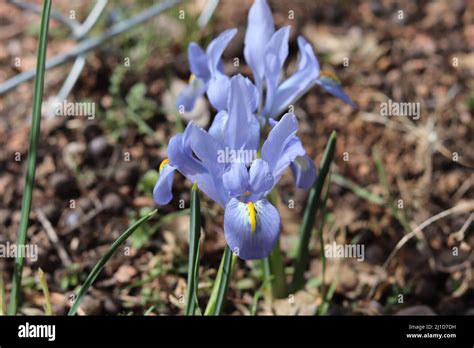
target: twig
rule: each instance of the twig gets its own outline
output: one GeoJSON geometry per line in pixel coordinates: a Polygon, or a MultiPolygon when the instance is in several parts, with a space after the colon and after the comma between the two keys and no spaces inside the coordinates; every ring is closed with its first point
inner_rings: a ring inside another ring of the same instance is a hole
{"type": "Polygon", "coordinates": [[[470,201],[466,202],[460,203],[455,206],[440,213],[431,217],[418,226],[409,233],[404,235],[400,240],[385,262],[382,267],[386,269],[393,258],[402,247],[412,238],[416,235],[422,232],[422,230],[431,224],[449,215],[456,213],[472,210],[474,210],[474,201],[470,201]]]}
{"type": "Polygon", "coordinates": [[[67,267],[71,266],[72,262],[67,252],[54,229],[52,225],[44,213],[41,209],[37,208],[35,212],[40,222],[45,230],[48,237],[51,242],[55,248],[63,264],[67,267]]]}
{"type": "MultiPolygon", "coordinates": [[[[79,25],[78,22],[68,17],[53,9],[51,12],[51,17],[70,28],[73,33],[79,25]]],[[[31,11],[37,14],[41,15],[42,8],[41,6],[24,1],[18,1],[8,0],[9,3],[21,9],[31,11]]]]}
{"type": "Polygon", "coordinates": [[[467,230],[467,229],[473,220],[474,218],[474,213],[472,213],[468,218],[459,231],[455,232],[450,234],[448,238],[448,244],[449,242],[453,243],[455,241],[463,241],[465,237],[465,233],[467,230]]]}
{"type": "MultiPolygon", "coordinates": [[[[58,55],[47,61],[45,66],[46,70],[56,67],[81,55],[107,42],[112,38],[150,19],[173,6],[181,2],[181,0],[166,0],[161,3],[154,5],[131,18],[122,22],[116,24],[106,31],[100,36],[83,40],[69,52],[64,54],[58,55]]],[[[36,74],[34,70],[28,70],[13,77],[0,85],[0,95],[3,95],[15,88],[18,85],[34,78],[36,74]]]]}

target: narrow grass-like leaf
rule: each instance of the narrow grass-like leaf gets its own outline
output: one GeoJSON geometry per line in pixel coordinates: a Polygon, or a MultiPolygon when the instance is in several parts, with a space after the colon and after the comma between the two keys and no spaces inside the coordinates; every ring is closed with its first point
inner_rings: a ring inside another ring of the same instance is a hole
{"type": "Polygon", "coordinates": [[[331,178],[332,182],[333,182],[342,187],[346,188],[350,190],[359,197],[377,205],[382,206],[386,205],[386,200],[382,197],[378,195],[373,193],[366,189],[360,186],[348,179],[338,174],[333,174],[331,178]]]}
{"type": "Polygon", "coordinates": [[[300,229],[300,237],[297,255],[295,263],[295,268],[292,287],[292,291],[296,291],[302,288],[304,284],[304,273],[308,265],[309,251],[309,245],[311,234],[315,221],[316,215],[320,205],[321,195],[326,177],[328,173],[334,157],[336,141],[336,133],[334,130],[330,137],[321,161],[319,173],[314,185],[309,194],[309,196],[304,213],[303,222],[300,229]]]}
{"type": "Polygon", "coordinates": [[[390,188],[386,174],[380,155],[377,149],[375,147],[372,152],[373,157],[380,182],[384,187],[386,191],[387,197],[387,205],[391,212],[394,217],[395,217],[405,230],[408,234],[411,230],[411,228],[407,218],[403,210],[398,209],[395,204],[394,200],[392,196],[390,188]]]}
{"type": "Polygon", "coordinates": [[[326,215],[327,201],[329,196],[329,192],[331,181],[331,173],[329,173],[329,177],[327,181],[325,194],[321,208],[321,223],[318,230],[318,233],[320,245],[320,251],[322,267],[322,275],[321,286],[323,297],[324,299],[326,292],[326,283],[325,285],[326,277],[326,261],[325,246],[323,233],[326,219],[326,215]]]}
{"type": "MultiPolygon", "coordinates": [[[[264,259],[265,281],[271,289],[271,293],[273,298],[282,298],[286,297],[288,293],[283,258],[281,254],[281,250],[279,241],[278,240],[271,254],[268,257],[264,259]]],[[[268,197],[269,201],[276,207],[278,206],[278,194],[276,190],[273,190],[268,197]]]]}
{"type": "Polygon", "coordinates": [[[40,267],[37,272],[37,276],[41,286],[45,300],[45,315],[50,316],[52,315],[52,306],[50,293],[49,288],[43,271],[40,267]]]}
{"type": "Polygon", "coordinates": [[[200,207],[199,190],[196,183],[194,184],[191,191],[190,223],[188,269],[186,304],[185,315],[194,315],[197,304],[196,300],[197,296],[197,277],[199,262],[199,245],[201,225],[201,216],[200,207]]]}
{"type": "Polygon", "coordinates": [[[0,315],[2,316],[6,314],[5,290],[4,285],[3,274],[4,273],[0,272],[0,315]]]}
{"type": "Polygon", "coordinates": [[[229,247],[226,247],[222,257],[220,265],[209,301],[205,311],[205,315],[220,315],[224,304],[227,291],[233,267],[232,265],[236,262],[236,255],[233,254],[229,247]]]}
{"type": "Polygon", "coordinates": [[[383,185],[389,198],[391,195],[387,177],[384,168],[380,155],[377,149],[373,147],[372,152],[372,154],[375,164],[379,179],[380,183],[383,185]]]}
{"type": "Polygon", "coordinates": [[[152,217],[157,211],[156,208],[155,210],[147,214],[141,218],[132,225],[116,240],[114,242],[96,264],[84,282],[68,314],[70,316],[75,315],[79,306],[82,301],[84,296],[87,292],[92,284],[107,262],[119,247],[122,244],[129,238],[132,233],[136,230],[144,223],[152,217]]]}
{"type": "MultiPolygon", "coordinates": [[[[41,114],[41,110],[43,94],[45,65],[50,12],[51,8],[51,0],[45,0],[43,6],[37,58],[35,87],[34,90],[32,120],[30,134],[27,167],[22,203],[20,222],[16,243],[19,246],[26,244],[28,226],[32,200],[32,193],[34,185],[37,157],[37,151],[40,132],[41,114]]],[[[24,257],[20,255],[15,258],[15,266],[13,275],[9,309],[9,315],[16,315],[21,293],[22,272],[24,264],[24,257]]]]}

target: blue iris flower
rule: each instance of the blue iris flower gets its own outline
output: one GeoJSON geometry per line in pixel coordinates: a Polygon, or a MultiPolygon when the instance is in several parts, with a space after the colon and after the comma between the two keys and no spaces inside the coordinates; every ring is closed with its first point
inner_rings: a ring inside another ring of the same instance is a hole
{"type": "Polygon", "coordinates": [[[244,56],[253,73],[258,92],[261,96],[266,83],[266,95],[263,114],[267,117],[274,118],[283,112],[287,107],[298,99],[316,84],[322,86],[326,91],[354,107],[355,105],[344,91],[339,80],[333,72],[321,71],[318,61],[311,46],[302,35],[297,38],[300,55],[298,70],[286,80],[280,83],[280,78],[285,61],[288,55],[288,42],[290,27],[286,26],[276,31],[271,11],[266,0],[256,0],[249,11],[247,28],[245,39],[244,56]]]}
{"type": "MultiPolygon", "coordinates": [[[[266,118],[275,118],[314,86],[319,85],[328,92],[352,106],[357,107],[345,92],[338,78],[333,72],[325,70],[321,72],[319,63],[310,44],[301,35],[297,39],[300,55],[297,71],[284,81],[280,81],[284,64],[288,55],[288,42],[290,30],[290,26],[286,26],[275,31],[275,26],[270,8],[266,0],[256,0],[249,11],[247,28],[245,37],[244,56],[253,73],[256,88],[255,92],[262,100],[257,99],[256,107],[263,106],[262,116],[266,118]],[[264,88],[267,93],[263,101],[264,88]]],[[[222,54],[226,47],[236,34],[237,29],[228,29],[212,41],[205,53],[196,43],[191,43],[188,48],[188,58],[192,74],[188,85],[178,97],[177,102],[177,107],[189,112],[193,107],[196,99],[207,92],[210,103],[219,111],[225,109],[227,105],[227,96],[229,92],[230,78],[224,74],[221,59],[222,54]]]]}
{"type": "Polygon", "coordinates": [[[210,43],[205,52],[197,43],[193,42],[188,45],[188,58],[190,66],[191,74],[188,85],[177,97],[176,105],[178,109],[187,112],[193,109],[196,99],[201,96],[207,91],[209,83],[214,77],[223,75],[223,65],[221,59],[222,54],[229,43],[237,33],[237,29],[228,29],[222,33],[210,43]]]}
{"type": "Polygon", "coordinates": [[[281,221],[278,211],[266,198],[278,182],[286,169],[290,166],[297,182],[309,186],[315,181],[316,169],[312,160],[307,156],[300,140],[296,135],[298,122],[294,114],[287,113],[278,121],[271,120],[272,127],[257,157],[260,141],[260,124],[255,114],[256,88],[249,80],[239,74],[229,79],[229,89],[226,110],[219,112],[208,132],[190,121],[183,133],[178,134],[171,138],[168,149],[168,159],[164,160],[160,167],[160,175],[153,192],[154,200],[161,205],[169,203],[172,198],[172,190],[173,174],[176,170],[193,182],[207,195],[225,209],[224,220],[225,238],[230,248],[242,259],[259,259],[267,257],[273,249],[279,236],[281,221]]]}
{"type": "Polygon", "coordinates": [[[168,204],[172,199],[173,172],[178,171],[188,179],[198,184],[199,189],[225,209],[224,220],[225,238],[230,248],[242,259],[261,259],[269,255],[279,237],[281,221],[277,210],[266,198],[278,182],[286,169],[290,167],[297,187],[306,189],[312,186],[316,178],[317,171],[313,161],[305,152],[300,139],[296,135],[298,124],[295,114],[287,113],[277,122],[277,117],[299,98],[317,84],[333,95],[354,107],[355,105],[344,91],[335,73],[321,70],[311,45],[301,35],[297,39],[299,54],[298,69],[284,81],[280,81],[284,65],[288,55],[289,26],[275,30],[272,14],[266,0],[256,0],[250,9],[245,39],[244,56],[253,73],[254,83],[240,75],[229,77],[224,73],[221,57],[225,49],[236,34],[236,29],[228,29],[211,42],[205,51],[194,42],[188,46],[188,57],[192,74],[188,85],[177,99],[177,108],[186,112],[192,110],[196,99],[206,93],[210,102],[218,112],[208,132],[191,121],[183,132],[171,137],[168,148],[168,157],[160,166],[160,175],[153,192],[154,200],[161,205],[168,204]],[[261,127],[268,123],[271,129],[257,156],[259,150],[261,127]]]}

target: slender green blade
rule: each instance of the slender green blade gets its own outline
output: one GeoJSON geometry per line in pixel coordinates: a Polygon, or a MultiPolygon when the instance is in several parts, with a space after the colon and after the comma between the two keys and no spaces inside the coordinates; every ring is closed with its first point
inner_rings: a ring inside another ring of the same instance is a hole
{"type": "Polygon", "coordinates": [[[267,285],[271,290],[271,294],[273,298],[285,298],[288,294],[286,278],[279,240],[278,240],[275,247],[269,256],[263,260],[264,264],[265,274],[265,281],[267,285]]]}
{"type": "Polygon", "coordinates": [[[352,181],[338,174],[334,174],[330,180],[340,186],[346,188],[350,190],[359,197],[377,205],[382,206],[386,205],[386,200],[382,197],[358,185],[352,181]]]}
{"type": "Polygon", "coordinates": [[[119,247],[122,244],[132,235],[134,231],[138,229],[141,225],[151,218],[157,211],[156,208],[155,210],[145,215],[128,228],[108,249],[105,253],[99,260],[94,267],[84,282],[68,314],[70,316],[75,315],[79,306],[90,287],[107,262],[119,247]]]}
{"type": "MultiPolygon", "coordinates": [[[[267,283],[267,285],[271,290],[271,294],[273,298],[285,298],[288,294],[283,258],[281,252],[280,244],[279,239],[273,250],[269,256],[263,260],[264,264],[265,283],[267,283]]],[[[269,201],[276,207],[278,206],[278,194],[276,190],[273,190],[268,197],[269,201]]]]}
{"type": "Polygon", "coordinates": [[[49,288],[43,271],[40,267],[37,273],[38,279],[40,283],[45,299],[45,315],[51,316],[53,314],[52,311],[52,306],[50,293],[49,288]]]}
{"type": "Polygon", "coordinates": [[[220,315],[224,304],[230,278],[232,274],[232,264],[235,264],[236,256],[232,252],[229,247],[226,247],[219,268],[211,295],[207,306],[205,311],[205,315],[220,315]]]}
{"type": "Polygon", "coordinates": [[[201,216],[200,207],[199,190],[196,183],[194,184],[191,191],[191,209],[190,213],[191,217],[190,222],[189,250],[188,267],[188,276],[185,315],[194,315],[197,305],[197,283],[198,275],[197,277],[199,262],[199,245],[201,225],[201,216]]]}
{"type": "Polygon", "coordinates": [[[304,284],[304,273],[308,265],[309,251],[309,243],[313,227],[315,222],[315,218],[318,211],[321,199],[321,195],[326,177],[328,173],[334,157],[336,141],[336,133],[334,130],[330,137],[322,158],[320,165],[320,169],[318,177],[313,187],[310,192],[307,204],[305,210],[302,224],[300,230],[300,237],[297,255],[295,263],[295,268],[293,282],[293,291],[296,291],[302,288],[304,284]]]}
{"type": "Polygon", "coordinates": [[[6,314],[5,295],[5,290],[4,285],[3,274],[4,273],[0,272],[0,316],[2,316],[6,314]]]}
{"type": "MultiPolygon", "coordinates": [[[[28,225],[32,199],[32,194],[36,169],[37,154],[37,150],[40,132],[41,112],[43,93],[45,65],[50,12],[51,8],[51,0],[45,0],[43,7],[37,59],[35,87],[34,91],[32,121],[29,144],[27,167],[21,213],[20,223],[16,243],[18,245],[24,245],[26,242],[28,225]]],[[[9,307],[9,315],[16,315],[20,299],[22,278],[21,279],[24,262],[24,258],[20,255],[15,260],[15,265],[12,282],[11,297],[9,307]]]]}

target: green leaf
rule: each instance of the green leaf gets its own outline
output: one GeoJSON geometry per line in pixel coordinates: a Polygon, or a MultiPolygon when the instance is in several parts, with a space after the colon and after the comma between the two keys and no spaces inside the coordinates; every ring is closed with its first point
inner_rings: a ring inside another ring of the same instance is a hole
{"type": "Polygon", "coordinates": [[[157,211],[156,209],[144,216],[128,228],[108,249],[105,253],[99,260],[94,267],[84,282],[68,314],[70,316],[75,315],[80,304],[84,296],[87,292],[92,284],[107,262],[119,247],[122,244],[126,241],[128,237],[144,223],[150,219],[157,211]]]}
{"type": "Polygon", "coordinates": [[[45,305],[46,303],[45,310],[45,315],[51,316],[52,314],[52,306],[50,293],[49,288],[43,271],[40,267],[37,273],[38,279],[40,283],[45,299],[45,305]]]}
{"type": "Polygon", "coordinates": [[[236,260],[236,255],[232,253],[229,247],[226,247],[223,255],[221,261],[212,292],[207,306],[205,311],[205,315],[220,315],[222,311],[229,283],[230,278],[232,274],[232,266],[236,260]]]}
{"type": "Polygon", "coordinates": [[[350,190],[359,197],[377,205],[382,206],[386,205],[386,200],[382,197],[360,186],[348,179],[338,174],[334,174],[331,178],[333,182],[342,187],[346,188],[350,190]]]}
{"type": "MultiPolygon", "coordinates": [[[[279,239],[274,248],[269,256],[263,260],[267,287],[271,289],[271,294],[273,298],[285,298],[288,294],[285,271],[284,267],[283,258],[281,252],[280,244],[279,239]]],[[[276,190],[273,190],[268,197],[269,200],[276,208],[278,204],[278,194],[276,190]]]]}
{"type": "Polygon", "coordinates": [[[191,211],[189,243],[188,273],[188,275],[185,315],[194,315],[195,311],[198,306],[196,298],[197,298],[197,289],[199,262],[199,245],[201,226],[201,216],[200,207],[199,190],[196,183],[194,184],[191,191],[191,211]]]}
{"type": "MultiPolygon", "coordinates": [[[[33,102],[32,122],[30,134],[28,156],[27,167],[21,213],[20,224],[18,232],[16,244],[23,245],[26,243],[28,226],[32,200],[32,193],[34,185],[37,157],[37,153],[40,131],[41,111],[43,94],[48,31],[49,29],[49,21],[51,6],[51,0],[45,0],[43,6],[40,34],[37,58],[36,75],[33,102]]],[[[20,298],[21,290],[22,272],[24,264],[24,257],[18,256],[15,260],[15,265],[12,282],[9,310],[9,315],[16,315],[20,298]]]]}
{"type": "Polygon", "coordinates": [[[319,208],[321,199],[321,195],[326,177],[328,173],[334,157],[336,141],[336,133],[334,130],[330,137],[322,158],[320,165],[320,170],[316,181],[312,189],[311,189],[304,213],[303,222],[300,229],[300,239],[298,251],[295,263],[295,268],[293,280],[293,291],[296,291],[302,288],[304,284],[304,273],[307,267],[309,259],[309,244],[312,230],[315,222],[315,218],[319,208]]]}
{"type": "Polygon", "coordinates": [[[5,292],[3,276],[3,272],[0,272],[0,316],[2,316],[6,314],[5,296],[5,292]]]}

